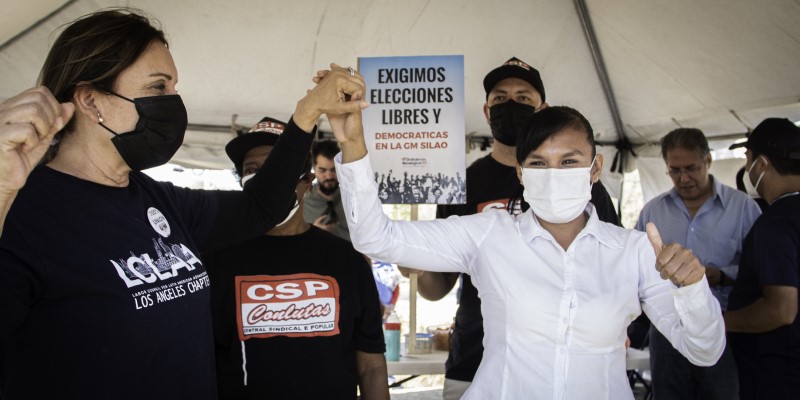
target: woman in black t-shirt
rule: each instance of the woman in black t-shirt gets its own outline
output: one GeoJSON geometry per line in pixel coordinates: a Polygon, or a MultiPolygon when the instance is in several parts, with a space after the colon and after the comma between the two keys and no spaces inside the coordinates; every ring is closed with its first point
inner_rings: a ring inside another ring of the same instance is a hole
{"type": "MultiPolygon", "coordinates": [[[[186,109],[176,87],[179,76],[163,32],[140,10],[111,9],[84,16],[66,26],[54,43],[41,71],[38,88],[21,95],[46,115],[37,119],[0,119],[6,123],[31,123],[42,143],[49,144],[50,130],[59,130],[40,166],[32,168],[42,153],[26,153],[27,166],[21,170],[1,160],[3,198],[17,197],[7,216],[0,244],[0,339],[0,397],[7,399],[79,398],[84,399],[212,399],[216,397],[207,274],[198,253],[258,236],[284,218],[309,146],[316,121],[323,112],[353,112],[366,106],[362,101],[343,102],[344,94],[364,95],[363,80],[341,70],[326,84],[318,85],[299,101],[292,119],[266,164],[243,192],[193,191],[150,179],[140,171],[167,162],[181,146],[188,121],[186,109]],[[6,171],[21,172],[12,180],[6,178],[6,171]]],[[[6,116],[6,103],[0,109],[0,118],[6,116]]]]}

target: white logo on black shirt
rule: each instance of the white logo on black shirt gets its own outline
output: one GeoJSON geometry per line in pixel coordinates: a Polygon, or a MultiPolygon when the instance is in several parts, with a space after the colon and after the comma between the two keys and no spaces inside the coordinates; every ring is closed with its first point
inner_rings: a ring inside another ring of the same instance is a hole
{"type": "Polygon", "coordinates": [[[110,260],[118,274],[129,288],[147,283],[153,283],[159,280],[164,280],[176,277],[181,269],[192,271],[198,266],[203,264],[184,244],[167,244],[160,238],[152,240],[156,255],[155,259],[146,253],[136,256],[132,253],[128,259],[110,260]]]}

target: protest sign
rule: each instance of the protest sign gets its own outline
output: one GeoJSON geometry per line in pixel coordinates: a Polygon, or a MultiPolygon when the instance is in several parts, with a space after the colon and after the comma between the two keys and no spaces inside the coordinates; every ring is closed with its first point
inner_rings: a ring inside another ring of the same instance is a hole
{"type": "Polygon", "coordinates": [[[463,204],[466,199],[465,168],[464,79],[463,56],[412,56],[408,57],[365,57],[359,59],[359,71],[364,78],[367,86],[366,100],[371,104],[363,113],[364,133],[383,204],[463,204]]]}

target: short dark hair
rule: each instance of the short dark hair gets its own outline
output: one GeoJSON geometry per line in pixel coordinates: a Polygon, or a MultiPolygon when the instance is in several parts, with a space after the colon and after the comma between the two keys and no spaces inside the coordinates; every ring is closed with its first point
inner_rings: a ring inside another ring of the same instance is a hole
{"type": "Polygon", "coordinates": [[[681,148],[690,151],[697,152],[700,157],[704,159],[710,154],[710,150],[707,139],[702,131],[696,128],[679,128],[670,132],[661,139],[661,157],[666,161],[668,151],[677,148],[681,148]]]}
{"type": "Polygon", "coordinates": [[[751,158],[754,162],[757,157],[762,156],[768,159],[778,174],[783,176],[788,175],[800,175],[800,160],[784,158],[759,152],[750,148],[751,154],[751,158]]]}
{"type": "Polygon", "coordinates": [[[586,134],[586,139],[592,149],[592,158],[596,155],[595,143],[593,130],[588,120],[579,112],[572,108],[564,106],[552,106],[543,109],[537,112],[530,117],[526,123],[527,127],[517,141],[516,155],[517,161],[521,166],[531,152],[538,148],[545,140],[567,128],[572,128],[586,134]]]}
{"type": "MultiPolygon", "coordinates": [[[[85,82],[101,90],[109,92],[114,91],[116,82],[120,74],[134,63],[154,40],[168,44],[159,23],[141,10],[129,8],[112,8],[85,15],[66,25],[51,47],[38,77],[38,84],[47,87],[59,102],[68,102],[72,100],[77,84],[85,82]]],[[[60,133],[55,134],[57,139],[73,130],[73,118],[60,133]]],[[[46,162],[55,156],[58,146],[53,144],[42,162],[46,162]]]]}
{"type": "Polygon", "coordinates": [[[317,156],[322,156],[329,159],[333,160],[336,155],[340,151],[338,146],[335,141],[327,140],[319,141],[313,143],[311,150],[312,157],[314,165],[316,165],[317,156]]]}

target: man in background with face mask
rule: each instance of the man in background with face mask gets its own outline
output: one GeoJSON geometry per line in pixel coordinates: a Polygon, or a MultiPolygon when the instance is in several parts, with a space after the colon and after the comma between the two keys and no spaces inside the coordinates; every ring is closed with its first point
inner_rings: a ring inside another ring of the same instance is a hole
{"type": "MultiPolygon", "coordinates": [[[[466,205],[440,206],[437,212],[437,218],[445,218],[452,215],[468,215],[501,208],[518,215],[522,210],[520,201],[511,201],[522,197],[522,187],[516,173],[516,141],[520,130],[524,129],[526,120],[537,111],[546,107],[544,86],[539,71],[517,58],[513,57],[487,74],[483,82],[486,98],[483,111],[494,138],[491,153],[473,163],[466,171],[467,201],[466,205]]],[[[477,289],[473,285],[469,275],[454,273],[418,272],[419,293],[428,300],[438,300],[444,297],[461,277],[459,308],[456,315],[450,353],[446,365],[446,377],[443,395],[445,400],[459,399],[469,386],[474,377],[483,355],[483,321],[477,289]]],[[[601,183],[592,185],[592,201],[601,220],[619,225],[619,220],[609,195],[601,183]]]]}
{"type": "Polygon", "coordinates": [[[305,197],[304,204],[305,221],[319,228],[330,232],[337,236],[349,241],[349,232],[343,212],[340,192],[333,159],[339,151],[337,142],[325,140],[313,143],[311,151],[314,169],[318,183],[312,187],[305,197]]]}
{"type": "MultiPolygon", "coordinates": [[[[743,239],[760,213],[758,205],[745,194],[718,181],[709,171],[712,160],[707,140],[700,130],[692,128],[679,128],[666,135],[661,141],[661,153],[667,167],[667,173],[673,181],[674,188],[646,203],[635,228],[644,232],[647,222],[653,222],[658,226],[665,243],[677,243],[691,250],[705,266],[706,276],[714,295],[720,303],[722,311],[726,309],[729,294],[738,273],[743,239]]],[[[679,353],[657,329],[650,327],[650,358],[654,395],[659,399],[736,399],[738,395],[738,384],[735,361],[728,346],[716,365],[709,367],[695,366],[679,353]]]]}
{"type": "Polygon", "coordinates": [[[730,147],[747,147],[744,181],[749,190],[767,201],[770,205],[757,220],[744,240],[739,274],[729,298],[728,312],[723,314],[739,373],[741,399],[796,399],[800,391],[800,317],[798,313],[798,289],[800,285],[800,186],[800,128],[786,118],[769,118],[758,125],[750,134],[747,141],[730,147]]]}
{"type": "MultiPolygon", "coordinates": [[[[389,399],[379,298],[370,265],[348,242],[310,225],[303,220],[303,197],[310,188],[313,176],[309,159],[298,181],[295,198],[287,207],[286,218],[263,236],[229,248],[204,255],[213,288],[211,293],[217,365],[218,388],[222,399],[260,399],[266,397],[278,399],[319,398],[355,399],[357,385],[364,399],[389,399]]],[[[246,133],[227,143],[226,152],[233,162],[244,186],[265,161],[285,126],[283,122],[267,117],[246,133]]]]}

